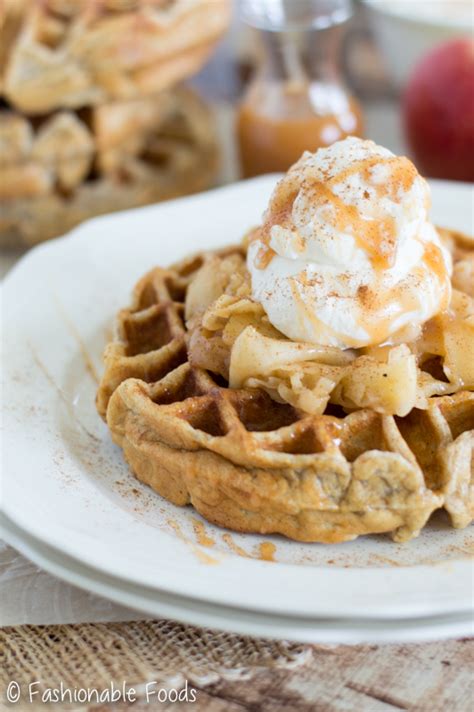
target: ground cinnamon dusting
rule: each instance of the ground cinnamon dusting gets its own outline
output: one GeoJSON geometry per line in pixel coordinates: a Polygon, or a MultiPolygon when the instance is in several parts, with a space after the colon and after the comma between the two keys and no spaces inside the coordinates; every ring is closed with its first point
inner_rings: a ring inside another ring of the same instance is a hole
{"type": "Polygon", "coordinates": [[[370,289],[368,285],[360,285],[357,290],[357,298],[365,308],[369,308],[373,307],[375,302],[376,296],[372,290],[370,289]]]}

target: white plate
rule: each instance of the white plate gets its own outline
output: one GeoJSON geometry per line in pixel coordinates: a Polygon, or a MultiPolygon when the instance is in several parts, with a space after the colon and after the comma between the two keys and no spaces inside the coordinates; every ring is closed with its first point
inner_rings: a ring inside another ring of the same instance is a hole
{"type": "MultiPolygon", "coordinates": [[[[197,248],[221,246],[236,241],[260,216],[276,177],[265,177],[188,199],[93,220],[74,231],[70,236],[41,246],[30,252],[4,281],[4,429],[3,512],[26,534],[75,560],[122,581],[212,604],[294,618],[399,619],[424,616],[466,615],[472,605],[472,531],[452,531],[440,515],[417,540],[400,546],[381,536],[335,546],[297,544],[281,538],[231,534],[202,522],[191,509],[174,507],[131,478],[119,449],[112,445],[106,428],[94,411],[95,383],[92,373],[101,371],[100,356],[116,310],[127,302],[134,280],[155,264],[166,264],[197,248]],[[275,547],[275,562],[260,561],[261,543],[269,540],[275,547]]],[[[461,184],[433,183],[434,218],[438,223],[466,230],[472,230],[472,189],[461,184]]]]}
{"type": "Polygon", "coordinates": [[[423,642],[445,638],[454,638],[472,635],[474,628],[471,614],[425,617],[417,619],[375,620],[360,619],[310,618],[270,615],[215,605],[162,592],[127,582],[107,575],[74,560],[28,535],[0,513],[0,535],[39,566],[75,585],[146,614],[209,628],[215,628],[247,635],[312,643],[351,644],[397,642],[423,642]]]}

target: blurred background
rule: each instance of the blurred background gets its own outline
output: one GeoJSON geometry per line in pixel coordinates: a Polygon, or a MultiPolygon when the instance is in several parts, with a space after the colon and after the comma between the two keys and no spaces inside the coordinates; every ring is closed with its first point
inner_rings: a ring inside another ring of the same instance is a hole
{"type": "Polygon", "coordinates": [[[90,216],[160,201],[263,173],[286,170],[305,150],[313,151],[351,134],[370,138],[397,153],[408,154],[425,176],[474,182],[474,0],[234,0],[4,0],[0,5],[0,243],[2,272],[27,247],[64,233],[90,216]]]}

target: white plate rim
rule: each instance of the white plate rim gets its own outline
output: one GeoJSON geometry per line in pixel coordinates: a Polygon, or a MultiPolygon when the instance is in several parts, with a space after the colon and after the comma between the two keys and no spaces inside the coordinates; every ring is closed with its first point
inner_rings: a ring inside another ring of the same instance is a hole
{"type": "Polygon", "coordinates": [[[174,596],[122,581],[71,559],[27,534],[0,514],[0,534],[4,540],[44,570],[68,583],[141,613],[178,621],[197,626],[227,631],[238,634],[304,643],[325,644],[416,643],[472,636],[474,629],[474,621],[470,613],[453,616],[438,616],[395,621],[358,619],[300,619],[289,616],[266,615],[225,607],[210,606],[203,602],[174,596]]]}

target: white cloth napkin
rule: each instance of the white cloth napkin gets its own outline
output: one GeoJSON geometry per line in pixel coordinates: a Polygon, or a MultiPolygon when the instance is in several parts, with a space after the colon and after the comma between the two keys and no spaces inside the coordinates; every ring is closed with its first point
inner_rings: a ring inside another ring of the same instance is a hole
{"type": "Polygon", "coordinates": [[[36,625],[140,620],[147,617],[67,584],[43,571],[25,558],[14,549],[0,539],[0,627],[29,624],[38,624],[36,625]]]}

